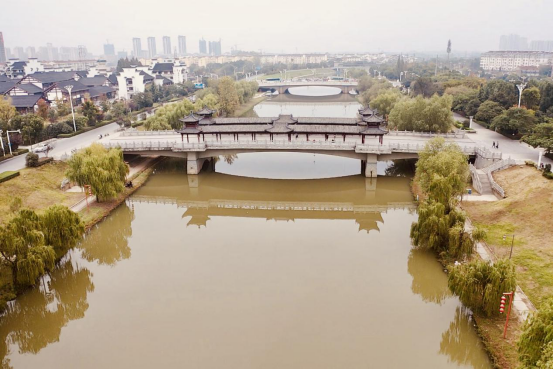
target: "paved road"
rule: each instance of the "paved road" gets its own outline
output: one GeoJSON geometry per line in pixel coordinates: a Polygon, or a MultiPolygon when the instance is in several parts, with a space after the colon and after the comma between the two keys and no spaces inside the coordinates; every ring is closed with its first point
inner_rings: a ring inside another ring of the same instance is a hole
{"type": "MultiPolygon", "coordinates": [[[[70,155],[72,149],[77,149],[89,146],[92,142],[100,141],[99,136],[100,134],[104,135],[107,133],[114,133],[119,127],[119,125],[115,123],[110,124],[70,138],[60,139],[56,140],[54,149],[49,152],[49,156],[52,156],[58,160],[62,155],[66,154],[70,155]]],[[[0,163],[0,173],[6,171],[23,169],[25,166],[25,159],[26,155],[21,155],[0,163]]],[[[45,156],[41,152],[40,157],[45,156]]]]}
{"type": "MultiPolygon", "coordinates": [[[[538,161],[540,150],[532,147],[518,140],[513,140],[473,122],[472,128],[476,130],[476,134],[468,134],[468,138],[484,146],[491,151],[501,151],[503,154],[503,158],[510,158],[517,160],[531,160],[538,163],[538,161]],[[499,149],[497,150],[492,148],[493,141],[498,143],[499,149]]],[[[463,121],[468,119],[457,114],[453,114],[454,118],[459,121],[463,121]]],[[[552,160],[543,156],[541,160],[544,164],[548,163],[552,164],[552,160]]]]}

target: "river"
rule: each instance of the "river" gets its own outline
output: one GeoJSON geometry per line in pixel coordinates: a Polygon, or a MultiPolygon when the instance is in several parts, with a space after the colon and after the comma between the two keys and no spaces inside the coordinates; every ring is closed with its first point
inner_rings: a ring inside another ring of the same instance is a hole
{"type": "MultiPolygon", "coordinates": [[[[378,179],[367,179],[360,175],[360,164],[353,160],[305,154],[252,154],[220,159],[214,169],[187,177],[183,161],[173,159],[160,162],[148,182],[88,234],[84,241],[64,258],[62,264],[36,288],[19,297],[0,320],[1,352],[4,367],[23,368],[377,368],[491,368],[466,309],[448,292],[446,275],[432,254],[412,249],[408,229],[417,216],[403,162],[383,166],[378,179]]],[[[297,111],[293,102],[268,101],[256,106],[256,114],[268,112],[305,113],[306,100],[302,100],[297,111]]],[[[355,112],[358,106],[354,99],[344,107],[345,102],[312,102],[315,115],[324,111],[344,117],[344,109],[355,112]]]]}

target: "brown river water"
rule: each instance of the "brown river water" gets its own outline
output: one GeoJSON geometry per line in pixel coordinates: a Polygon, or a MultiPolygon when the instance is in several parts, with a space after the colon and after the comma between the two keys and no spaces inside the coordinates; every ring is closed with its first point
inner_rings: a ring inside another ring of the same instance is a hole
{"type": "MultiPolygon", "coordinates": [[[[186,176],[185,162],[173,159],[160,162],[148,182],[88,234],[82,243],[65,257],[61,265],[36,288],[18,298],[0,320],[0,351],[3,367],[24,368],[447,368],[491,368],[467,311],[447,289],[447,276],[432,254],[412,249],[409,236],[410,225],[417,217],[409,186],[410,176],[382,176],[372,180],[362,177],[357,161],[304,154],[242,154],[229,165],[222,157],[212,169],[195,176],[186,176]]],[[[383,164],[381,174],[403,174],[401,164],[386,169],[383,164]]]]}

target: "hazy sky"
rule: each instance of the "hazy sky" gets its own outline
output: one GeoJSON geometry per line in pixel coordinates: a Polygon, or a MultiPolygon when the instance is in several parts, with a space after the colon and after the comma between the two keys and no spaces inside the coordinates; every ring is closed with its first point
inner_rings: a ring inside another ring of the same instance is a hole
{"type": "Polygon", "coordinates": [[[461,1],[435,0],[353,0],[349,1],[265,0],[202,0],[198,1],[168,0],[91,0],[87,1],[61,0],[40,1],[36,0],[0,1],[0,27],[7,47],[24,46],[42,46],[51,41],[56,46],[76,46],[83,43],[94,54],[102,54],[102,44],[109,40],[119,50],[131,51],[131,37],[142,37],[142,49],[147,49],[146,36],[156,36],[158,50],[162,50],[161,37],[168,34],[172,39],[172,47],[177,46],[177,35],[187,35],[187,52],[198,52],[198,41],[202,36],[207,40],[222,40],[222,52],[228,52],[235,43],[239,49],[269,52],[315,52],[442,51],[446,49],[447,40],[452,38],[453,52],[496,50],[500,35],[514,33],[532,39],[553,39],[553,0],[465,0],[461,1]]]}

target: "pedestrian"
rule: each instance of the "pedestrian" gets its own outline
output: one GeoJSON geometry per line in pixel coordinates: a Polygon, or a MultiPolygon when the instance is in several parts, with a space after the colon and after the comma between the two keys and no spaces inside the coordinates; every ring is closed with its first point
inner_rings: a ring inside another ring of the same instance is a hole
{"type": "Polygon", "coordinates": [[[496,149],[500,148],[499,147],[498,142],[496,142],[496,149]]]}
{"type": "Polygon", "coordinates": [[[492,146],[494,149],[495,147],[495,141],[493,141],[492,146]]]}

